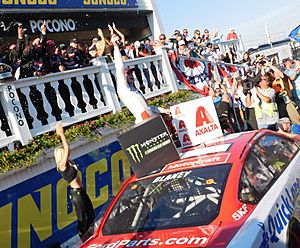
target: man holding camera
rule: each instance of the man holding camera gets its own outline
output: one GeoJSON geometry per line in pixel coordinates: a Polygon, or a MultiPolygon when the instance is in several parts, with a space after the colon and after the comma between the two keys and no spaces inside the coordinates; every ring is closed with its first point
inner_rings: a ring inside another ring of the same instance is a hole
{"type": "Polygon", "coordinates": [[[257,120],[258,128],[266,128],[271,125],[274,125],[279,119],[276,102],[275,101],[275,90],[270,87],[272,80],[272,76],[267,73],[262,73],[260,80],[258,85],[254,85],[254,90],[248,91],[246,98],[246,106],[249,107],[254,105],[256,120],[257,120]]]}

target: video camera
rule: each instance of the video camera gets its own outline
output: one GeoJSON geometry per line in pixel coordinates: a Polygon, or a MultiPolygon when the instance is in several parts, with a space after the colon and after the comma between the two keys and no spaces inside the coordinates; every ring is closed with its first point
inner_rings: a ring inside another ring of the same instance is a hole
{"type": "Polygon", "coordinates": [[[255,87],[259,85],[260,79],[260,77],[259,76],[251,77],[248,76],[247,79],[246,79],[242,81],[243,91],[244,95],[247,95],[250,90],[255,87]]]}

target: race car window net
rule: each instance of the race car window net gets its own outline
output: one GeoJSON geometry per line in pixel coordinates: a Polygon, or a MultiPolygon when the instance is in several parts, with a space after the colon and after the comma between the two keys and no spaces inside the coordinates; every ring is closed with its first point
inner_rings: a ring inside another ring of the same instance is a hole
{"type": "Polygon", "coordinates": [[[178,172],[139,181],[129,184],[120,197],[111,212],[102,229],[103,235],[110,235],[134,232],[143,231],[149,231],[176,228],[208,225],[215,219],[219,212],[223,193],[231,165],[229,164],[221,165],[178,172]]]}
{"type": "Polygon", "coordinates": [[[251,203],[257,203],[271,187],[277,179],[287,167],[299,150],[298,144],[293,141],[276,135],[265,135],[254,144],[249,153],[245,162],[241,176],[239,195],[240,201],[251,203]]]}

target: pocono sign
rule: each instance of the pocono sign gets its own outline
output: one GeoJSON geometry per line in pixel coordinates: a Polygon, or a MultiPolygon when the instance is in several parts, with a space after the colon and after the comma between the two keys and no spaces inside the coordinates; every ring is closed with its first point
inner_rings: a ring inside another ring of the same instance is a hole
{"type": "Polygon", "coordinates": [[[182,147],[186,147],[196,145],[215,138],[222,136],[222,130],[220,126],[219,120],[211,97],[207,97],[179,104],[171,107],[171,111],[173,119],[173,124],[178,134],[178,137],[182,147]]]}

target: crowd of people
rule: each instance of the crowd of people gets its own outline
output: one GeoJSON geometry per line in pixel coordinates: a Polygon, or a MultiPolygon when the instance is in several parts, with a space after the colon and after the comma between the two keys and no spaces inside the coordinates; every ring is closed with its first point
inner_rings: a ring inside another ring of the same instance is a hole
{"type": "Polygon", "coordinates": [[[300,125],[299,105],[300,93],[298,90],[298,82],[300,79],[300,62],[291,60],[290,58],[283,60],[281,64],[277,64],[276,59],[272,58],[270,61],[263,56],[259,56],[252,62],[247,53],[242,62],[245,63],[244,69],[246,73],[242,76],[237,72],[230,78],[226,78],[221,82],[216,81],[211,83],[209,94],[213,99],[224,131],[232,132],[236,132],[248,130],[255,130],[261,128],[266,128],[279,131],[284,131],[279,124],[284,120],[296,125],[300,125]]]}
{"type": "MultiPolygon", "coordinates": [[[[98,28],[98,37],[91,38],[91,44],[77,40],[76,38],[70,40],[69,44],[47,39],[47,35],[46,22],[41,27],[41,32],[40,37],[32,39],[26,34],[26,30],[21,23],[18,26],[16,42],[7,46],[0,44],[0,63],[4,63],[10,65],[13,71],[12,74],[17,79],[46,75],[46,74],[79,68],[91,65],[91,60],[96,57],[107,56],[109,62],[113,62],[113,46],[109,38],[104,37],[103,31],[98,28]]],[[[202,36],[199,29],[195,30],[193,37],[189,36],[189,29],[183,29],[182,34],[179,30],[175,30],[174,34],[167,38],[164,34],[159,35],[159,40],[152,41],[148,37],[140,41],[129,41],[125,39],[125,35],[117,29],[113,22],[112,26],[108,25],[109,31],[113,30],[120,38],[120,47],[123,60],[143,57],[155,54],[155,48],[165,46],[170,50],[180,55],[185,55],[202,59],[217,60],[221,60],[234,64],[236,56],[234,47],[222,54],[217,44],[214,45],[219,39],[217,30],[211,35],[208,29],[205,29],[202,36]]],[[[227,36],[226,40],[237,39],[238,36],[232,28],[230,32],[227,36]]]]}
{"type": "MultiPolygon", "coordinates": [[[[289,58],[279,63],[278,59],[269,60],[262,56],[257,56],[255,60],[251,61],[249,54],[245,52],[241,61],[237,61],[236,49],[233,45],[223,54],[218,45],[220,38],[217,30],[212,33],[206,28],[202,34],[199,29],[194,30],[194,35],[190,35],[188,29],[178,30],[168,37],[164,34],[159,35],[159,40],[152,41],[148,38],[141,41],[128,42],[122,32],[117,29],[115,24],[108,25],[109,33],[115,33],[119,38],[118,44],[123,61],[131,59],[144,57],[155,54],[156,47],[166,47],[170,56],[175,55],[175,60],[178,55],[202,59],[213,62],[218,62],[222,61],[233,64],[241,64],[244,68],[243,76],[238,73],[231,78],[225,77],[222,82],[213,77],[209,84],[209,95],[213,97],[224,130],[237,131],[251,130],[265,127],[271,127],[281,118],[289,118],[293,124],[300,124],[300,119],[298,109],[300,102],[300,79],[299,75],[300,61],[294,61],[289,58]]],[[[22,24],[18,24],[18,31],[16,43],[6,48],[0,47],[0,62],[10,65],[13,69],[13,74],[16,79],[31,77],[89,66],[92,59],[101,56],[107,56],[109,62],[114,62],[113,45],[110,39],[105,38],[102,30],[98,28],[98,37],[92,38],[90,45],[79,41],[74,38],[67,44],[63,43],[57,44],[56,41],[47,39],[46,24],[41,25],[41,37],[30,40],[24,31],[22,24]]],[[[225,40],[236,40],[238,36],[232,27],[225,40]]],[[[132,74],[125,68],[127,80],[132,82],[132,74]]]]}
{"type": "MultiPolygon", "coordinates": [[[[165,34],[161,34],[158,41],[154,41],[154,46],[166,46],[169,52],[178,55],[202,59],[214,62],[218,62],[223,61],[227,63],[233,63],[237,62],[236,46],[232,46],[226,51],[222,52],[218,44],[221,39],[218,35],[218,31],[214,31],[212,35],[209,30],[205,28],[202,35],[199,29],[194,30],[194,33],[192,37],[189,34],[188,29],[183,29],[182,34],[179,30],[175,30],[174,34],[169,37],[168,38],[165,34]]],[[[232,40],[238,39],[238,36],[232,27],[226,38],[227,41],[232,40]]]]}

